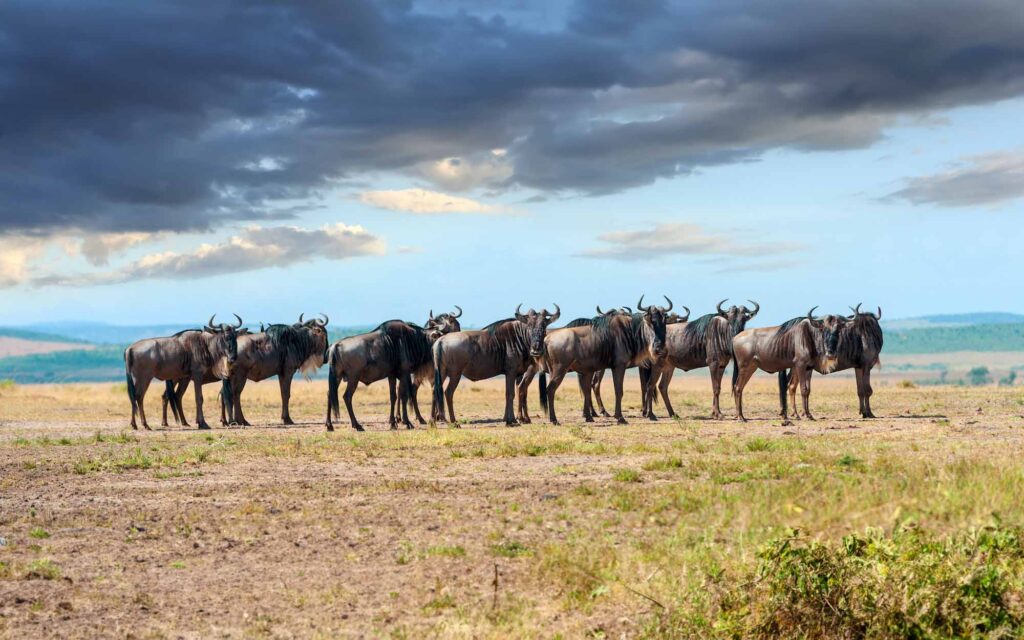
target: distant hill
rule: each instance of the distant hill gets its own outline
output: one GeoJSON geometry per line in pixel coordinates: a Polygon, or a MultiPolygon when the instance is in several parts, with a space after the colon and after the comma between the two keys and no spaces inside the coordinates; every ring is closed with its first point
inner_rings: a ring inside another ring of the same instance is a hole
{"type": "Polygon", "coordinates": [[[1024,351],[1024,322],[1009,324],[991,324],[938,326],[896,330],[885,328],[885,338],[883,352],[900,354],[945,353],[956,351],[1024,351]]]}
{"type": "Polygon", "coordinates": [[[920,328],[1002,324],[1019,324],[1024,323],[1024,315],[1004,312],[973,312],[975,313],[952,314],[937,314],[912,318],[888,320],[883,319],[882,324],[885,329],[895,329],[899,330],[920,328]]]}

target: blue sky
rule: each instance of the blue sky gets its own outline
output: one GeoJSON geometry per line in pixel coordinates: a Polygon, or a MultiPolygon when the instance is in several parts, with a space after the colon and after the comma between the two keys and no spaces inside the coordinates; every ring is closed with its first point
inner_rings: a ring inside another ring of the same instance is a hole
{"type": "MultiPolygon", "coordinates": [[[[820,39],[790,43],[785,31],[800,2],[781,2],[754,36],[731,33],[735,19],[765,9],[742,1],[700,6],[651,3],[651,12],[677,12],[742,41],[728,47],[686,30],[663,32],[659,17],[609,4],[566,5],[565,16],[523,3],[478,3],[475,17],[421,4],[398,10],[367,3],[361,32],[346,31],[353,16],[314,36],[348,53],[337,60],[309,52],[324,68],[281,81],[292,67],[246,69],[244,82],[224,90],[224,71],[211,81],[186,64],[163,79],[186,90],[211,82],[177,112],[145,85],[145,62],[119,73],[104,66],[99,45],[94,82],[119,93],[38,115],[30,101],[56,97],[28,82],[5,121],[25,124],[0,160],[20,179],[1,181],[0,230],[0,325],[51,320],[93,320],[132,324],[204,319],[214,312],[267,322],[323,311],[337,324],[367,324],[393,317],[422,320],[428,310],[463,306],[468,326],[510,315],[518,301],[536,308],[559,303],[568,317],[664,294],[700,315],[722,298],[759,300],[764,322],[781,321],[817,305],[829,312],[862,301],[891,318],[971,310],[1024,311],[1018,280],[1024,243],[1024,63],[1018,35],[998,17],[1013,4],[980,3],[970,25],[959,15],[954,38],[940,20],[913,22],[914,10],[903,12],[914,37],[878,33],[865,2],[861,31],[854,23],[833,46],[823,25],[820,39]],[[400,34],[417,33],[416,20],[448,35],[416,44],[403,37],[400,52],[433,56],[428,80],[388,74],[400,34]],[[522,42],[550,48],[551,68],[522,52],[522,42]],[[346,82],[355,74],[380,97],[355,96],[346,82]],[[129,73],[141,74],[129,91],[116,85],[129,73]],[[490,38],[502,38],[518,48],[489,49],[490,38]],[[460,59],[458,38],[467,38],[465,55],[482,66],[460,59]],[[832,88],[827,83],[845,72],[851,79],[832,88]]],[[[202,40],[154,44],[217,62],[233,54],[202,40]]],[[[30,44],[0,68],[15,89],[29,73],[30,44]]],[[[224,12],[201,16],[168,2],[169,19],[222,25],[236,18],[224,12]]],[[[33,5],[14,3],[5,17],[43,30],[33,5]]],[[[80,18],[83,41],[105,43],[103,25],[80,18]]],[[[300,25],[311,19],[298,10],[285,16],[300,25]]],[[[836,20],[855,6],[835,3],[836,20]]],[[[152,27],[151,16],[126,15],[152,27]]]]}

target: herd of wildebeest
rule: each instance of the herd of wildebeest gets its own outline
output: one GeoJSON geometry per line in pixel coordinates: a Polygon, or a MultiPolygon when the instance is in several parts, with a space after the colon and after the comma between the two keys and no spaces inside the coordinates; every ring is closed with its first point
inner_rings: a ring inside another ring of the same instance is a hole
{"type": "Polygon", "coordinates": [[[400,320],[386,321],[372,331],[328,343],[328,317],[260,327],[257,333],[244,328],[240,316],[237,324],[215,324],[213,316],[204,328],[183,331],[169,337],[142,339],[127,348],[124,355],[133,429],[137,418],[148,429],[143,400],[153,378],[164,381],[162,424],[166,427],[168,404],[176,423],[187,426],[181,400],[190,383],[195,384],[196,422],[200,429],[209,428],[203,413],[203,384],[220,382],[221,424],[249,425],[242,410],[241,394],[247,382],[278,376],[282,401],[281,421],[293,425],[289,410],[290,385],[296,372],[311,373],[328,364],[327,430],[340,418],[339,386],[352,428],[362,431],[352,401],[358,385],[388,380],[391,403],[389,423],[394,430],[400,422],[412,429],[408,405],[421,425],[426,423],[417,403],[417,392],[424,380],[433,385],[431,421],[457,423],[453,399],[461,379],[478,380],[505,375],[504,424],[531,423],[526,400],[533,377],[539,377],[539,402],[556,425],[555,396],[566,374],[576,372],[584,402],[583,419],[590,423],[597,415],[608,416],[599,391],[605,370],[611,370],[615,395],[614,417],[623,424],[622,399],[625,370],[639,366],[643,416],[654,421],[658,393],[670,418],[675,415],[668,392],[674,369],[710,368],[713,398],[712,419],[723,419],[719,403],[722,376],[729,363],[733,363],[732,389],[738,419],[743,421],[743,388],[757,369],[778,374],[781,417],[788,422],[790,405],[793,417],[813,419],[809,406],[811,374],[855,369],[860,416],[872,418],[870,372],[878,362],[883,342],[880,307],[875,314],[852,307],[853,315],[814,316],[815,308],[778,326],[746,329],[761,307],[716,305],[716,311],[694,319],[672,312],[673,304],[644,306],[642,296],[636,310],[622,307],[577,319],[558,329],[550,326],[560,319],[560,309],[520,312],[478,330],[461,330],[461,308],[435,316],[432,310],[424,326],[400,320]],[[795,403],[798,386],[802,396],[802,412],[795,403]]]}

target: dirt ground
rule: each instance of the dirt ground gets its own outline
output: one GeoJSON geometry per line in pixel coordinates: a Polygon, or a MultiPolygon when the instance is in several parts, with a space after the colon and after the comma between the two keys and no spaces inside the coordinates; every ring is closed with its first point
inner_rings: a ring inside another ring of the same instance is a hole
{"type": "MultiPolygon", "coordinates": [[[[463,383],[455,400],[462,427],[388,431],[386,384],[359,389],[355,405],[367,433],[349,430],[345,419],[331,435],[322,428],[325,384],[296,382],[291,401],[295,427],[280,426],[277,383],[249,384],[243,400],[253,428],[217,428],[213,386],[207,387],[207,416],[213,431],[159,426],[159,398],[153,386],[147,405],[153,431],[127,430],[129,406],[123,385],[39,385],[0,389],[0,634],[4,637],[630,637],[645,634],[645,622],[658,608],[698,606],[713,571],[738,571],[752,562],[757,545],[787,526],[824,539],[910,517],[938,531],[963,528],[993,518],[1024,523],[1017,497],[1024,486],[1024,396],[1020,389],[876,386],[876,420],[859,420],[852,379],[815,379],[812,403],[820,419],[780,426],[773,380],[757,377],[746,394],[749,422],[710,421],[710,383],[689,376],[673,383],[672,397],[681,419],[641,420],[635,379],[627,380],[626,426],[606,418],[583,426],[574,380],[566,380],[557,400],[563,427],[548,426],[531,396],[534,424],[511,429],[501,425],[501,382],[463,383]]],[[[732,415],[732,398],[723,397],[723,408],[732,415]]],[[[422,390],[421,405],[429,407],[429,389],[422,390]]],[[[194,425],[190,393],[185,410],[194,425]]]]}

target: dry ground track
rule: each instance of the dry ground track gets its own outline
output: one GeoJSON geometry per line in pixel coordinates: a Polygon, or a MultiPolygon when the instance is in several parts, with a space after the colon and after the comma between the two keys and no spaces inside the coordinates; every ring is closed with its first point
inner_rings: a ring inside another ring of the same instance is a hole
{"type": "Polygon", "coordinates": [[[672,385],[680,420],[641,421],[635,379],[627,379],[627,425],[579,426],[579,394],[563,392],[558,401],[567,426],[532,425],[511,429],[500,425],[502,382],[470,383],[459,389],[464,428],[387,432],[387,385],[376,385],[358,394],[368,433],[323,432],[324,384],[296,384],[291,403],[299,427],[279,427],[276,383],[248,385],[247,410],[254,429],[129,431],[122,385],[25,386],[0,391],[0,596],[0,635],[8,637],[308,637],[455,637],[672,635],[682,628],[703,635],[727,634],[735,619],[729,600],[756,566],[758,546],[796,526],[806,538],[835,543],[847,533],[908,523],[939,536],[998,521],[1007,526],[1024,525],[1024,393],[1004,388],[903,388],[879,383],[875,403],[881,420],[859,421],[852,380],[815,379],[812,400],[820,421],[779,427],[775,379],[756,378],[748,395],[750,424],[711,421],[708,381],[686,377],[672,385]]]}

